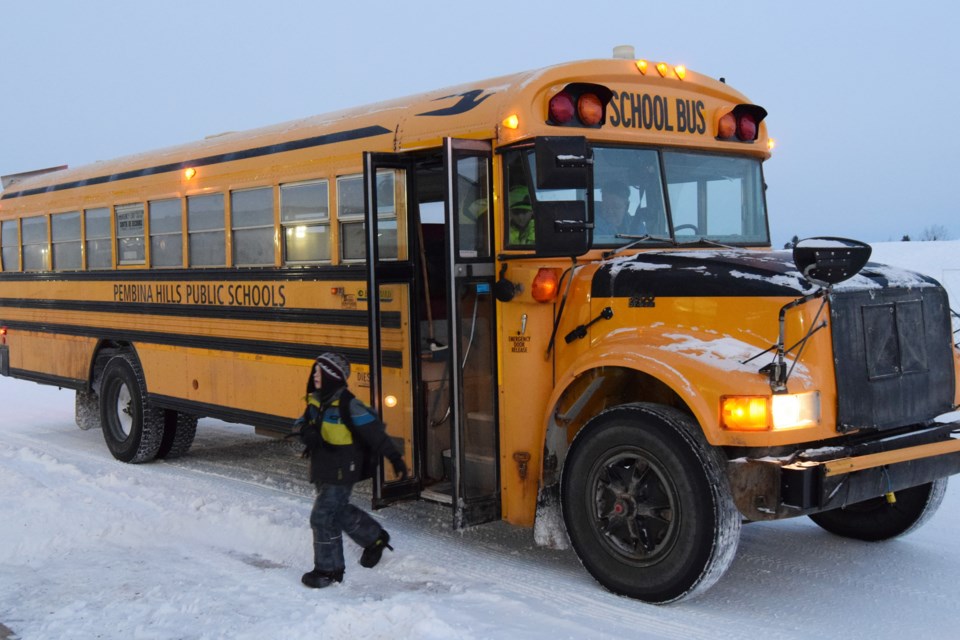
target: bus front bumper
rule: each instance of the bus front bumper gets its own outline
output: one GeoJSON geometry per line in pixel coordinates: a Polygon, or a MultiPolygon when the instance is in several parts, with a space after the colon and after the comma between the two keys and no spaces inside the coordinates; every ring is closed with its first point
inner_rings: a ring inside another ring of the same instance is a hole
{"type": "Polygon", "coordinates": [[[916,433],[862,442],[854,446],[826,447],[811,450],[786,458],[741,458],[729,461],[728,472],[735,503],[743,515],[750,520],[773,520],[834,509],[937,480],[960,472],[960,422],[937,425],[916,433]]]}

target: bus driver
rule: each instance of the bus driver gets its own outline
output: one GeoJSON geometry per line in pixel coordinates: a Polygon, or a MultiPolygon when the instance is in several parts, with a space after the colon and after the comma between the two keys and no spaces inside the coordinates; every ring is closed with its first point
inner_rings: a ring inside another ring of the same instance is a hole
{"type": "Polygon", "coordinates": [[[614,242],[617,233],[629,233],[630,218],[627,214],[629,203],[629,187],[623,182],[611,182],[601,187],[601,200],[597,209],[594,233],[595,238],[601,238],[601,242],[614,242]]]}

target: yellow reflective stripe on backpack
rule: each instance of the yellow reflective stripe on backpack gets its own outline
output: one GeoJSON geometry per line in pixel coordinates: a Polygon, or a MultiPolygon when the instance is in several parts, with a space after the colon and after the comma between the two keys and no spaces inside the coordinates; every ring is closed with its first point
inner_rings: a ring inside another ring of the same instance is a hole
{"type": "MultiPolygon", "coordinates": [[[[341,417],[341,422],[335,423],[324,420],[321,427],[321,435],[323,440],[328,443],[334,445],[349,445],[353,444],[352,434],[349,429],[343,422],[341,417]]],[[[339,400],[330,405],[338,408],[339,400]]]]}

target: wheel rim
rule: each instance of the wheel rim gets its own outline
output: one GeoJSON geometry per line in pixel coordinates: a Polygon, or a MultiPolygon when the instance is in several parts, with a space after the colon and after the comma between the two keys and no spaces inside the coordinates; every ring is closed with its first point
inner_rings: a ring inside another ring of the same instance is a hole
{"type": "Polygon", "coordinates": [[[132,396],[128,387],[125,383],[121,383],[117,391],[116,413],[118,430],[125,440],[131,434],[133,426],[133,407],[132,396]]]}
{"type": "Polygon", "coordinates": [[[597,461],[589,475],[588,509],[601,542],[609,551],[629,562],[641,566],[653,564],[669,553],[675,543],[680,514],[677,490],[660,464],[646,452],[638,448],[620,449],[597,461]]]}

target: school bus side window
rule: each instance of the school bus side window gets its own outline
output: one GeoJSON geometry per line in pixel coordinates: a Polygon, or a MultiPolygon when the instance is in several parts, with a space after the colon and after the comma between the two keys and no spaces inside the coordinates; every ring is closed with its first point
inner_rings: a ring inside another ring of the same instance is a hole
{"type": "Polygon", "coordinates": [[[167,199],[148,202],[151,244],[151,263],[153,267],[183,267],[182,246],[182,204],[180,199],[167,199]]]}
{"type": "Polygon", "coordinates": [[[224,198],[223,194],[210,194],[212,195],[192,196],[188,197],[189,266],[225,266],[225,217],[224,198]]]}
{"type": "Polygon", "coordinates": [[[488,206],[490,201],[488,192],[489,178],[486,162],[476,156],[457,159],[457,177],[460,197],[458,217],[458,250],[461,258],[490,257],[490,251],[488,206]]]}
{"type": "Polygon", "coordinates": [[[284,241],[284,262],[288,264],[326,262],[330,261],[329,185],[326,180],[281,185],[280,190],[281,222],[284,241]]]}
{"type": "Polygon", "coordinates": [[[512,151],[504,155],[505,177],[505,195],[504,211],[507,218],[504,228],[506,233],[505,244],[508,248],[531,248],[535,241],[535,223],[531,196],[523,166],[523,157],[519,151],[512,151]]]}
{"type": "Polygon", "coordinates": [[[111,269],[112,264],[110,218],[109,208],[96,208],[85,210],[85,225],[86,257],[87,269],[111,269]]]}
{"type": "Polygon", "coordinates": [[[337,199],[338,207],[337,211],[340,228],[341,261],[362,261],[366,259],[363,189],[363,179],[361,175],[343,177],[337,178],[337,199]]]}
{"type": "Polygon", "coordinates": [[[2,245],[2,267],[3,271],[8,272],[19,270],[19,247],[18,226],[16,220],[2,221],[2,233],[0,233],[0,245],[2,245]]]}
{"type": "Polygon", "coordinates": [[[67,212],[69,213],[56,214],[52,216],[52,227],[51,231],[53,246],[53,269],[58,271],[69,270],[78,270],[82,268],[81,253],[81,240],[80,211],[67,212]]]}
{"type": "Polygon", "coordinates": [[[23,218],[21,222],[23,266],[24,271],[42,271],[48,269],[48,257],[49,249],[47,235],[47,219],[45,215],[31,218],[23,218]]]}
{"type": "Polygon", "coordinates": [[[115,207],[118,265],[141,265],[145,263],[144,225],[144,204],[137,203],[115,207]]]}
{"type": "Polygon", "coordinates": [[[231,214],[233,266],[274,266],[274,226],[273,187],[266,187],[231,192],[231,214]]]}
{"type": "MultiPolygon", "coordinates": [[[[363,175],[339,177],[337,182],[338,204],[338,218],[340,222],[341,256],[343,261],[366,261],[366,241],[364,213],[363,175]]],[[[396,186],[395,172],[390,170],[377,171],[377,194],[378,238],[379,256],[381,260],[395,260],[398,256],[397,233],[397,209],[395,200],[396,186]]]]}

